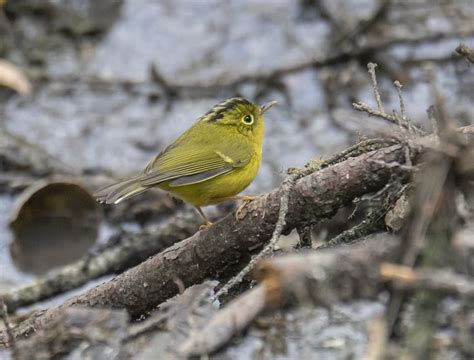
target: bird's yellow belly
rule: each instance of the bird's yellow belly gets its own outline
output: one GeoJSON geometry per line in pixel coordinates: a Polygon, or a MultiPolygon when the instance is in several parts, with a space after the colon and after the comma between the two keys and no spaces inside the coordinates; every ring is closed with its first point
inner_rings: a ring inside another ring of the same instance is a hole
{"type": "Polygon", "coordinates": [[[214,204],[238,194],[250,185],[250,184],[257,175],[260,164],[261,158],[258,153],[248,164],[241,168],[238,168],[233,171],[199,183],[189,185],[177,186],[173,187],[169,186],[169,182],[159,184],[158,187],[169,192],[187,202],[196,206],[204,206],[214,204]]]}

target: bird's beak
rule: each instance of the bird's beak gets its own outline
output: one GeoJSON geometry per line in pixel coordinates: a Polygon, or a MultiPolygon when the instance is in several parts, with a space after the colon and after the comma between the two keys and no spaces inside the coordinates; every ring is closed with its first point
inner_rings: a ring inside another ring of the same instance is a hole
{"type": "Polygon", "coordinates": [[[272,101],[270,102],[269,102],[261,106],[261,112],[262,114],[272,107],[272,106],[277,104],[277,101],[272,101]]]}

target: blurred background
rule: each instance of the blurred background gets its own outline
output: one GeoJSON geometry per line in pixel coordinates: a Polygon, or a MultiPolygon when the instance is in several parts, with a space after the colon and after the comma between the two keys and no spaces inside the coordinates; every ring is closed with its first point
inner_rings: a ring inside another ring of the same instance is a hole
{"type": "MultiPolygon", "coordinates": [[[[398,96],[392,82],[397,79],[402,83],[408,115],[428,130],[431,126],[425,112],[433,102],[428,73],[432,74],[445,99],[449,115],[463,125],[472,118],[474,95],[474,67],[453,51],[461,41],[474,46],[474,2],[470,0],[445,1],[419,0],[236,0],[232,1],[122,0],[2,0],[0,10],[0,198],[0,291],[24,283],[55,265],[68,262],[86,253],[92,246],[122,232],[139,232],[151,217],[133,208],[135,202],[126,203],[118,210],[130,214],[114,218],[111,209],[107,209],[102,222],[103,207],[96,205],[89,195],[95,188],[141,170],[148,161],[218,101],[238,94],[259,103],[276,99],[279,103],[267,115],[263,164],[257,179],[245,193],[256,194],[270,190],[281,182],[287,168],[302,166],[312,158],[321,158],[338,151],[375,131],[366,115],[355,111],[350,104],[360,100],[375,106],[367,67],[367,62],[375,62],[386,112],[398,109],[398,96]]],[[[169,199],[168,209],[178,206],[169,199]]]]}

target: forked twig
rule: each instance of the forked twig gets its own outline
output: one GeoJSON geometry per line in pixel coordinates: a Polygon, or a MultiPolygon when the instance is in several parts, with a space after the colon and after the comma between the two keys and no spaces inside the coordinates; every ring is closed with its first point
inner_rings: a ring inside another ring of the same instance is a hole
{"type": "Polygon", "coordinates": [[[377,109],[372,108],[367,104],[361,101],[353,103],[352,105],[356,110],[364,112],[372,116],[378,117],[398,126],[402,133],[406,133],[406,129],[409,134],[418,135],[424,135],[424,132],[420,129],[413,125],[412,121],[408,118],[402,93],[402,84],[398,81],[394,82],[399,97],[400,109],[400,115],[395,111],[391,114],[385,112],[384,108],[382,103],[375,70],[378,65],[374,63],[368,63],[368,71],[370,75],[375,98],[377,105],[377,109]]]}

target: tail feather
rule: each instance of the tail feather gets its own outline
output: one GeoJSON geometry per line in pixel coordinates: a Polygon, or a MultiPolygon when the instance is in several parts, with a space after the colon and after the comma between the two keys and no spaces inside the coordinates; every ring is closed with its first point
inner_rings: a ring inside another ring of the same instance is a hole
{"type": "Polygon", "coordinates": [[[94,193],[93,197],[94,196],[98,202],[109,204],[116,204],[126,199],[130,198],[146,191],[150,188],[140,185],[138,177],[130,179],[113,184],[101,189],[94,193]]]}

